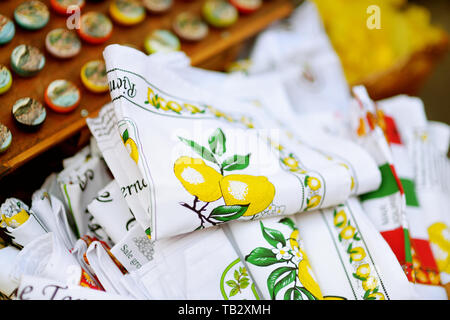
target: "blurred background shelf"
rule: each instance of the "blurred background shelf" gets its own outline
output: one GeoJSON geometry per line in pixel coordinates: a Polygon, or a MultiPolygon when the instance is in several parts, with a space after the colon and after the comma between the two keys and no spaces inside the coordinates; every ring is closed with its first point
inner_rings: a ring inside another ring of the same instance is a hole
{"type": "MultiPolygon", "coordinates": [[[[75,135],[78,136],[71,140],[73,147],[78,147],[89,139],[85,118],[95,116],[99,109],[111,99],[109,93],[95,94],[88,91],[83,87],[79,74],[83,64],[94,59],[101,59],[103,48],[109,44],[130,44],[142,50],[145,36],[155,29],[171,29],[172,18],[179,12],[186,11],[199,13],[204,1],[175,1],[173,7],[166,13],[158,15],[148,14],[145,21],[136,26],[125,27],[114,24],[113,35],[107,42],[100,45],[91,45],[83,43],[82,51],[76,57],[69,60],[58,60],[47,54],[44,47],[45,36],[52,29],[65,26],[66,18],[51,11],[50,21],[43,29],[36,31],[28,31],[16,26],[16,34],[13,40],[0,48],[0,63],[10,67],[10,54],[16,46],[23,43],[32,45],[45,52],[46,66],[39,74],[31,78],[21,78],[13,73],[13,84],[10,90],[0,97],[0,121],[10,128],[13,136],[13,141],[10,147],[5,153],[0,155],[0,178],[10,173],[41,153],[75,135]],[[63,115],[47,110],[47,119],[38,131],[30,133],[19,130],[13,121],[10,108],[17,99],[28,96],[43,102],[44,91],[48,84],[55,79],[68,79],[77,84],[82,91],[81,103],[76,110],[69,114],[63,115]]],[[[272,0],[264,2],[261,8],[249,15],[241,15],[234,25],[225,29],[211,29],[207,37],[198,43],[190,43],[182,42],[182,49],[191,59],[192,65],[205,68],[219,70],[234,59],[242,42],[255,35],[273,22],[288,16],[294,8],[293,2],[288,0],[272,0]]],[[[97,3],[88,1],[82,11],[97,11],[108,14],[109,0],[97,3]]],[[[12,19],[14,10],[21,1],[1,1],[1,13],[12,19]]],[[[44,1],[50,8],[49,1],[44,1]]]]}

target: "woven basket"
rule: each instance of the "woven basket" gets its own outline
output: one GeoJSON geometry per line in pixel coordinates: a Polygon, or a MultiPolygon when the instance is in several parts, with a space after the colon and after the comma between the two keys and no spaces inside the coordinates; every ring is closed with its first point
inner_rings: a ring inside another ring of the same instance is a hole
{"type": "Polygon", "coordinates": [[[443,58],[448,51],[449,43],[449,38],[447,34],[444,34],[440,41],[434,45],[429,46],[420,51],[413,53],[408,57],[398,62],[392,67],[385,71],[373,74],[351,85],[364,85],[367,89],[369,94],[372,99],[377,100],[388,98],[399,94],[418,95],[419,91],[428,77],[436,66],[439,61],[443,58]]]}

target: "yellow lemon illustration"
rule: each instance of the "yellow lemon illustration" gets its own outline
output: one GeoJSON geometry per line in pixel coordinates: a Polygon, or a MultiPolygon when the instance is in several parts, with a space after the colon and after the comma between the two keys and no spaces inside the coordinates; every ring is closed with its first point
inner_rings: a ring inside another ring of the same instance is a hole
{"type": "Polygon", "coordinates": [[[348,240],[354,236],[356,230],[353,226],[349,225],[350,226],[346,226],[340,233],[341,238],[348,240]]]}
{"type": "Polygon", "coordinates": [[[353,190],[355,186],[355,181],[354,177],[351,177],[351,185],[350,189],[353,190]]]}
{"type": "Polygon", "coordinates": [[[322,294],[319,286],[313,274],[313,272],[309,264],[307,259],[301,260],[298,266],[298,278],[304,287],[317,298],[321,300],[323,299],[323,295],[322,294]]]}
{"type": "Polygon", "coordinates": [[[334,217],[334,226],[340,228],[346,224],[347,222],[347,218],[346,214],[344,210],[339,210],[334,217]]]}
{"type": "Polygon", "coordinates": [[[367,279],[369,277],[370,273],[370,266],[367,264],[363,264],[359,266],[356,271],[356,274],[361,278],[367,279]]]}
{"type": "Polygon", "coordinates": [[[138,149],[136,143],[130,138],[128,138],[124,143],[127,150],[131,158],[137,163],[138,163],[139,155],[138,149]]]}
{"type": "Polygon", "coordinates": [[[296,248],[295,247],[299,248],[298,237],[299,233],[298,228],[291,233],[291,234],[289,238],[289,242],[292,249],[296,248]]]}
{"type": "Polygon", "coordinates": [[[192,104],[184,103],[184,105],[183,105],[185,109],[189,111],[193,114],[200,113],[201,111],[198,107],[192,104]]]}
{"type": "Polygon", "coordinates": [[[358,247],[351,249],[351,253],[350,256],[353,261],[360,261],[365,258],[366,254],[363,248],[359,247],[358,247]]]}
{"type": "Polygon", "coordinates": [[[240,120],[241,123],[243,124],[247,127],[251,129],[251,128],[255,128],[254,127],[252,120],[250,118],[243,116],[242,116],[240,120]]]}
{"type": "Polygon", "coordinates": [[[366,279],[366,280],[362,282],[363,289],[367,291],[368,290],[374,290],[377,286],[378,282],[376,278],[372,276],[371,276],[366,279]]]}
{"type": "Polygon", "coordinates": [[[318,190],[321,186],[321,183],[319,179],[314,177],[308,177],[306,182],[310,189],[314,191],[318,190]]]}
{"type": "Polygon", "coordinates": [[[343,297],[335,296],[327,296],[323,297],[323,300],[347,300],[343,297]]]}
{"type": "Polygon", "coordinates": [[[437,222],[428,227],[428,231],[430,242],[439,270],[450,274],[450,231],[446,224],[441,222],[437,222]]]}
{"type": "Polygon", "coordinates": [[[169,101],[166,105],[167,108],[177,113],[180,113],[183,109],[180,104],[174,101],[169,101]]]}
{"type": "Polygon", "coordinates": [[[262,176],[243,175],[237,174],[234,174],[223,177],[220,183],[220,188],[226,205],[249,205],[243,216],[251,216],[260,212],[267,208],[272,203],[275,193],[275,187],[266,177],[262,176]]]}
{"type": "Polygon", "coordinates": [[[219,182],[222,177],[222,175],[214,169],[205,164],[205,163],[202,159],[183,156],[176,160],[174,167],[174,172],[179,181],[180,181],[186,190],[191,194],[198,197],[199,200],[206,202],[212,202],[220,199],[222,195],[219,186],[219,182]]]}
{"type": "Polygon", "coordinates": [[[298,162],[295,158],[291,157],[287,157],[283,159],[283,163],[287,166],[292,170],[295,170],[299,168],[298,162]]]}
{"type": "Polygon", "coordinates": [[[375,300],[385,300],[385,295],[380,292],[375,292],[377,293],[372,293],[368,295],[368,298],[375,298],[375,300]]]}
{"type": "Polygon", "coordinates": [[[439,285],[441,281],[440,282],[440,277],[439,273],[431,271],[428,271],[428,277],[430,281],[431,284],[435,285],[439,285]]]}
{"type": "Polygon", "coordinates": [[[417,271],[416,269],[415,276],[418,281],[418,282],[423,283],[428,283],[428,278],[425,272],[419,269],[417,271]]]}
{"type": "Polygon", "coordinates": [[[310,198],[308,203],[307,205],[307,209],[310,209],[318,206],[321,200],[321,196],[320,195],[316,195],[310,198]]]}
{"type": "Polygon", "coordinates": [[[29,216],[28,212],[24,209],[21,210],[21,211],[15,214],[11,217],[6,217],[3,213],[2,216],[2,225],[6,224],[8,226],[16,228],[20,226],[28,220],[29,216]]]}

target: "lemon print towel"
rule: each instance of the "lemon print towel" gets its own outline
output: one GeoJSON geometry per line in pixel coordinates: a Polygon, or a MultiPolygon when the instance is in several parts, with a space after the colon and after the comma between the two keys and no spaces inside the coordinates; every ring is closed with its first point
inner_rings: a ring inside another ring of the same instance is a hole
{"type": "Polygon", "coordinates": [[[307,215],[297,214],[292,217],[301,234],[305,250],[308,254],[310,265],[314,271],[323,296],[329,299],[341,297],[350,300],[382,300],[415,299],[416,295],[413,289],[390,247],[368,218],[359,201],[356,197],[352,197],[344,203],[333,208],[313,211],[307,215]]]}
{"type": "Polygon", "coordinates": [[[127,46],[112,45],[105,48],[104,54],[109,82],[112,103],[104,107],[98,117],[87,121],[105,160],[120,188],[127,203],[149,238],[160,239],[214,226],[236,220],[252,220],[275,215],[287,215],[334,205],[346,200],[351,193],[352,175],[344,166],[325,160],[318,160],[319,156],[308,145],[301,148],[293,140],[289,140],[282,127],[268,114],[246,101],[222,94],[216,90],[207,90],[186,81],[166,64],[182,66],[163,55],[148,55],[127,46]]]}
{"type": "Polygon", "coordinates": [[[264,299],[299,300],[320,300],[324,297],[308,258],[301,237],[301,231],[290,217],[273,217],[259,221],[230,223],[228,227],[237,246],[242,255],[259,291],[264,299]]]}

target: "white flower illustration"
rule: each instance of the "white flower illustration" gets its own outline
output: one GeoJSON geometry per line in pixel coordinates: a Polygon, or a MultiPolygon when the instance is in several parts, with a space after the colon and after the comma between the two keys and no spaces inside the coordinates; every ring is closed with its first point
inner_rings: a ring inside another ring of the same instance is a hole
{"type": "Polygon", "coordinates": [[[302,259],[303,261],[303,256],[301,252],[299,251],[299,247],[295,246],[293,249],[293,256],[292,261],[296,264],[298,264],[302,259]]]}
{"type": "Polygon", "coordinates": [[[287,260],[291,258],[291,253],[289,252],[289,248],[285,246],[284,248],[281,243],[277,243],[277,248],[273,248],[272,251],[276,256],[277,260],[281,260],[282,258],[287,260]]]}

